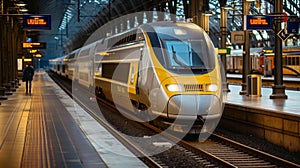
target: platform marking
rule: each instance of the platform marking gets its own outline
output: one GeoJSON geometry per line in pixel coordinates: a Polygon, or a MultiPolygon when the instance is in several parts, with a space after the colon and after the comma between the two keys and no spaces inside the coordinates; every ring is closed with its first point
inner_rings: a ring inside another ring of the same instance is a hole
{"type": "Polygon", "coordinates": [[[70,97],[66,95],[64,91],[60,89],[58,85],[54,84],[53,86],[55,93],[70,114],[86,136],[99,155],[101,157],[108,167],[114,168],[133,167],[140,167],[138,168],[148,167],[138,158],[123,145],[112,135],[101,125],[92,117],[85,111],[74,101],[70,97]]]}

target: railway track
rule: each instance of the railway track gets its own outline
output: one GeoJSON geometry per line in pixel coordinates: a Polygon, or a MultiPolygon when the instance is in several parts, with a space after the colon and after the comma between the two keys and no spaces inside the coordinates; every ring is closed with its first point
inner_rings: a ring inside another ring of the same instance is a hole
{"type": "Polygon", "coordinates": [[[185,143],[192,148],[196,148],[202,152],[203,151],[209,153],[215,157],[226,162],[233,167],[246,168],[251,168],[255,167],[259,168],[266,167],[300,167],[300,165],[291,162],[269,154],[265,152],[258,150],[242,144],[216,134],[212,134],[208,140],[202,143],[196,142],[182,142],[185,143]]]}
{"type": "MultiPolygon", "coordinates": [[[[108,130],[135,154],[141,158],[149,167],[188,167],[193,165],[193,167],[300,167],[300,165],[290,162],[263,152],[238,143],[218,135],[214,134],[207,140],[203,142],[194,141],[190,139],[186,140],[182,140],[168,133],[164,133],[165,139],[161,142],[168,142],[165,144],[173,144],[170,148],[162,146],[160,148],[166,148],[166,150],[156,155],[149,155],[150,152],[142,148],[146,146],[148,147],[154,144],[152,140],[146,138],[142,145],[127,139],[122,136],[113,128],[110,125],[103,121],[99,115],[95,113],[88,106],[84,106],[84,103],[80,103],[88,112],[92,116],[99,122],[105,126],[108,130]]],[[[154,134],[162,131],[148,123],[144,122],[138,124],[141,124],[149,129],[150,134],[154,134]]],[[[144,137],[149,136],[144,129],[141,134],[145,133],[144,137]]],[[[70,88],[69,86],[66,92],[72,96],[70,92],[70,88]]],[[[113,111],[113,106],[110,107],[113,111]]]]}

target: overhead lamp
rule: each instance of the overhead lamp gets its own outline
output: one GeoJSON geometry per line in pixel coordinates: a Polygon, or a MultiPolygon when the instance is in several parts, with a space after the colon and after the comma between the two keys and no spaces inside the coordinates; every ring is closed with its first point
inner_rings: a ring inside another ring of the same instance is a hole
{"type": "Polygon", "coordinates": [[[19,11],[22,12],[27,12],[29,10],[25,8],[20,8],[19,11]]]}
{"type": "Polygon", "coordinates": [[[221,8],[224,8],[222,9],[229,10],[233,10],[233,7],[231,6],[227,6],[227,5],[221,8]]]}
{"type": "Polygon", "coordinates": [[[22,1],[18,1],[20,2],[16,3],[17,8],[18,7],[23,7],[27,5],[22,1]]]}
{"type": "Polygon", "coordinates": [[[214,14],[210,11],[206,11],[202,14],[205,16],[212,16],[214,14]]]}

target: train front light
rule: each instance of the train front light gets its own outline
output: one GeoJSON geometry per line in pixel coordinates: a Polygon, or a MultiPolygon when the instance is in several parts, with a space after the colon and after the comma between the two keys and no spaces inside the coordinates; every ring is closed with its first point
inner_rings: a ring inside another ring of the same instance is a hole
{"type": "Polygon", "coordinates": [[[218,86],[215,84],[207,84],[206,87],[206,91],[209,92],[214,92],[218,90],[218,86]]]}
{"type": "Polygon", "coordinates": [[[183,87],[181,85],[177,84],[167,84],[166,87],[170,92],[182,92],[183,91],[183,87]]]}

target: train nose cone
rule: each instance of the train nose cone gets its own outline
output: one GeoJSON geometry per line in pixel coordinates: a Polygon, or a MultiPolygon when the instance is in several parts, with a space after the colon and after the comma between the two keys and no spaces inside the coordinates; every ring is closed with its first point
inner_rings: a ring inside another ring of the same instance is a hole
{"type": "Polygon", "coordinates": [[[197,116],[221,116],[222,112],[222,110],[221,103],[219,98],[213,95],[177,95],[175,96],[174,96],[169,100],[167,113],[168,111],[168,116],[172,118],[174,116],[186,118],[197,118],[197,116]]]}

